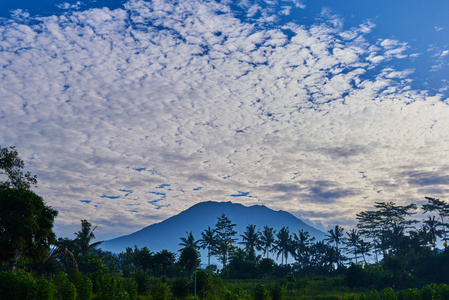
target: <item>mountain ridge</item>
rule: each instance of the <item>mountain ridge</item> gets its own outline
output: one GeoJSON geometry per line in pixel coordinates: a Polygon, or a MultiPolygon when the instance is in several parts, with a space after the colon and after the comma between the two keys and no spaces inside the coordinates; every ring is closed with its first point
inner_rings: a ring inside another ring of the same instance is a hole
{"type": "MultiPolygon", "coordinates": [[[[248,225],[256,225],[256,229],[261,229],[265,226],[273,227],[277,231],[284,227],[289,227],[290,233],[297,232],[301,229],[309,232],[311,236],[320,239],[324,239],[324,233],[313,227],[308,225],[301,220],[290,213],[281,210],[275,211],[263,205],[244,206],[242,203],[205,201],[196,204],[178,214],[158,223],[150,225],[128,235],[121,236],[104,242],[101,245],[102,250],[114,252],[118,253],[123,251],[128,247],[136,246],[140,248],[147,247],[153,252],[157,252],[164,249],[175,252],[179,250],[180,237],[187,237],[187,232],[191,232],[196,240],[201,238],[201,233],[209,226],[213,229],[217,221],[217,218],[224,214],[230,219],[235,226],[239,240],[248,225]]],[[[205,252],[201,255],[205,258],[205,252]]]]}

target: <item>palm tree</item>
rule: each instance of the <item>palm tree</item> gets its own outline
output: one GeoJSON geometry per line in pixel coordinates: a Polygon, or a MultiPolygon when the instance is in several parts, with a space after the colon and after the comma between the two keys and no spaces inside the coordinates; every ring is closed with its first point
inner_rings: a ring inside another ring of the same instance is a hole
{"type": "Polygon", "coordinates": [[[437,237],[442,237],[443,235],[443,230],[439,230],[438,228],[441,224],[442,223],[437,220],[436,220],[435,216],[428,216],[428,220],[423,220],[425,228],[427,229],[427,232],[429,240],[429,241],[435,250],[436,246],[437,237]]]}
{"type": "Polygon", "coordinates": [[[358,252],[358,247],[361,237],[361,235],[357,229],[354,228],[345,234],[348,236],[345,238],[343,242],[349,247],[352,247],[352,252],[351,250],[347,252],[354,254],[356,262],[357,265],[358,263],[358,256],[359,250],[358,252]]]}
{"type": "Polygon", "coordinates": [[[179,250],[179,251],[183,251],[184,249],[188,247],[192,247],[197,250],[199,241],[195,241],[192,232],[186,232],[187,236],[187,238],[185,237],[180,237],[181,241],[178,245],[184,247],[179,250]]]}
{"type": "Polygon", "coordinates": [[[290,236],[288,228],[284,227],[276,234],[277,240],[275,241],[275,245],[277,252],[277,256],[278,258],[280,254],[281,255],[282,263],[283,265],[283,259],[285,256],[285,264],[287,265],[288,254],[292,249],[291,236],[290,236]]]}
{"type": "Polygon", "coordinates": [[[256,225],[248,225],[245,232],[241,235],[243,241],[239,243],[245,245],[245,248],[246,254],[251,261],[255,261],[255,249],[259,250],[261,249],[260,244],[260,239],[258,234],[256,231],[256,225]]]}
{"type": "Polygon", "coordinates": [[[79,249],[82,256],[86,256],[90,250],[95,248],[103,242],[101,241],[90,244],[91,240],[95,239],[94,230],[98,227],[96,226],[92,228],[92,224],[86,220],[81,220],[81,230],[74,234],[76,235],[75,242],[79,249]]]}
{"type": "Polygon", "coordinates": [[[261,244],[261,246],[263,250],[263,254],[267,256],[265,257],[268,258],[269,252],[273,251],[273,247],[275,240],[275,235],[276,231],[271,227],[265,226],[262,232],[259,232],[261,244]]]}
{"type": "Polygon", "coordinates": [[[201,234],[203,238],[198,241],[200,246],[204,249],[207,248],[208,250],[208,270],[210,274],[210,259],[212,251],[215,246],[217,242],[217,238],[216,237],[215,232],[209,225],[208,229],[204,230],[201,234]]]}
{"type": "Polygon", "coordinates": [[[310,253],[310,248],[311,244],[315,239],[316,238],[310,236],[309,232],[305,231],[301,229],[301,230],[298,231],[298,235],[295,233],[293,233],[293,240],[294,254],[295,258],[300,264],[304,265],[308,256],[309,251],[310,253]]]}
{"type": "Polygon", "coordinates": [[[333,242],[335,243],[336,251],[336,261],[338,267],[339,263],[340,254],[338,246],[341,242],[344,234],[344,229],[338,225],[336,225],[334,229],[330,229],[326,235],[327,238],[325,240],[332,243],[333,242]]]}

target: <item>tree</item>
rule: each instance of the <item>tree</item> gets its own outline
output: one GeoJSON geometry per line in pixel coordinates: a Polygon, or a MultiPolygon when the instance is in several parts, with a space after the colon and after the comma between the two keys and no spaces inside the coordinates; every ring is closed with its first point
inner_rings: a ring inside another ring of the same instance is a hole
{"type": "Polygon", "coordinates": [[[154,255],[154,263],[162,268],[164,276],[164,279],[166,274],[166,269],[176,261],[175,255],[174,253],[164,249],[165,250],[163,250],[159,252],[154,255]]]}
{"type": "Polygon", "coordinates": [[[342,241],[347,245],[347,247],[353,248],[348,250],[348,252],[354,255],[356,262],[357,265],[358,263],[359,244],[361,237],[361,236],[359,232],[355,227],[348,232],[346,232],[347,237],[342,241]]]}
{"type": "Polygon", "coordinates": [[[344,234],[344,229],[338,225],[336,225],[334,229],[330,229],[326,235],[326,241],[333,242],[335,243],[337,259],[336,258],[337,267],[339,264],[340,254],[338,246],[342,241],[344,234]]]}
{"type": "Polygon", "coordinates": [[[445,218],[449,216],[449,204],[444,201],[434,198],[429,197],[425,197],[428,201],[428,203],[423,205],[422,208],[425,212],[432,212],[436,213],[439,217],[440,218],[440,222],[439,224],[443,231],[443,239],[446,243],[447,239],[446,229],[447,225],[444,221],[445,218]]]}
{"type": "Polygon", "coordinates": [[[204,249],[207,248],[208,250],[208,268],[209,274],[211,270],[210,265],[210,258],[212,251],[212,250],[215,246],[217,242],[216,238],[215,231],[209,227],[208,228],[201,233],[202,237],[203,238],[198,241],[200,246],[204,249]]]}
{"type": "Polygon", "coordinates": [[[238,233],[233,228],[237,225],[233,223],[227,218],[225,214],[222,214],[221,217],[218,217],[218,220],[215,226],[215,229],[217,241],[214,253],[219,255],[219,257],[223,264],[223,268],[227,267],[226,266],[229,254],[234,248],[233,243],[238,240],[233,237],[238,233]]]}
{"type": "Polygon", "coordinates": [[[75,233],[76,237],[74,241],[78,248],[82,256],[86,256],[90,250],[94,249],[102,243],[102,241],[97,242],[90,244],[91,240],[95,239],[94,230],[98,227],[96,226],[92,228],[92,224],[86,220],[81,220],[81,230],[75,233]]]}
{"type": "Polygon", "coordinates": [[[55,218],[58,212],[45,204],[44,200],[39,196],[30,190],[31,185],[37,185],[36,176],[32,176],[29,172],[23,173],[24,164],[14,147],[6,148],[0,147],[0,179],[7,179],[0,182],[0,261],[8,261],[12,269],[17,256],[33,259],[42,258],[49,250],[50,246],[55,240],[55,235],[52,229],[55,218]]]}
{"type": "Polygon", "coordinates": [[[305,266],[308,260],[310,249],[310,247],[315,238],[310,236],[309,232],[305,231],[301,229],[301,230],[298,231],[298,235],[295,233],[293,233],[292,243],[293,241],[294,254],[293,254],[295,258],[298,262],[301,267],[305,266]]]}
{"type": "Polygon", "coordinates": [[[261,247],[262,247],[263,253],[268,259],[268,254],[273,250],[273,246],[275,241],[275,235],[276,231],[271,227],[265,226],[262,232],[259,232],[260,236],[261,247]]]}
{"type": "Polygon", "coordinates": [[[239,243],[245,245],[245,249],[248,259],[252,261],[255,261],[256,257],[255,253],[255,249],[260,250],[260,244],[261,242],[259,238],[259,234],[256,231],[256,225],[248,225],[245,232],[241,235],[243,241],[239,243]]]}
{"type": "Polygon", "coordinates": [[[5,181],[0,181],[0,188],[5,188],[22,189],[29,190],[31,185],[36,186],[37,184],[37,179],[35,175],[31,175],[29,171],[24,174],[22,170],[24,168],[24,164],[23,160],[21,160],[15,147],[3,148],[0,145],[0,175],[5,175],[8,179],[5,181]]]}
{"type": "Polygon", "coordinates": [[[292,252],[292,247],[291,236],[290,236],[288,228],[284,227],[276,234],[277,238],[275,242],[275,246],[277,251],[277,256],[278,258],[281,254],[282,265],[283,264],[283,260],[285,256],[285,264],[287,264],[288,254],[290,252],[292,252]]]}
{"type": "Polygon", "coordinates": [[[197,250],[199,241],[195,241],[192,232],[186,232],[187,236],[187,238],[185,237],[180,237],[181,241],[178,245],[184,247],[179,250],[181,251],[188,247],[192,247],[197,250]]]}
{"type": "Polygon", "coordinates": [[[190,279],[193,273],[200,264],[201,262],[198,251],[192,246],[189,246],[184,248],[181,252],[178,263],[185,269],[190,279]]]}
{"type": "Polygon", "coordinates": [[[424,226],[428,235],[428,237],[429,241],[433,248],[434,250],[436,247],[436,242],[438,237],[442,237],[444,231],[437,228],[442,224],[437,220],[436,220],[435,216],[428,216],[428,220],[423,220],[424,226]]]}
{"type": "Polygon", "coordinates": [[[357,214],[356,217],[358,221],[357,227],[358,227],[361,233],[372,239],[377,249],[383,251],[384,257],[387,253],[387,250],[390,249],[397,254],[399,250],[400,241],[403,237],[406,230],[409,229],[411,224],[415,223],[415,221],[406,219],[414,213],[410,211],[418,208],[413,204],[402,206],[397,205],[393,202],[376,202],[375,205],[376,211],[365,211],[357,214]]]}

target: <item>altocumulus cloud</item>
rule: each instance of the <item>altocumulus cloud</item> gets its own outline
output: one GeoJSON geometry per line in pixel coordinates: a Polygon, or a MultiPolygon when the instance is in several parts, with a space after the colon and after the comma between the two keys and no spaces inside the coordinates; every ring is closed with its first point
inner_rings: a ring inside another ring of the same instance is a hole
{"type": "Polygon", "coordinates": [[[177,213],[200,201],[237,199],[244,204],[260,203],[275,209],[284,209],[317,223],[351,225],[355,212],[372,207],[374,201],[396,201],[400,203],[423,198],[426,191],[446,191],[449,142],[448,99],[410,88],[408,76],[413,70],[395,70],[387,63],[392,60],[407,59],[410,55],[406,43],[388,38],[370,44],[366,39],[374,25],[370,22],[348,29],[340,18],[325,10],[314,25],[306,26],[292,22],[278,22],[280,16],[305,7],[300,1],[283,2],[278,11],[246,1],[239,4],[247,10],[250,21],[239,19],[227,1],[151,1],[131,0],[121,9],[93,9],[46,17],[33,17],[17,12],[12,19],[2,20],[0,31],[0,95],[1,145],[17,145],[30,168],[40,179],[38,190],[52,206],[60,211],[56,226],[58,234],[71,236],[82,217],[98,225],[99,238],[108,238],[136,230],[177,213]]]}

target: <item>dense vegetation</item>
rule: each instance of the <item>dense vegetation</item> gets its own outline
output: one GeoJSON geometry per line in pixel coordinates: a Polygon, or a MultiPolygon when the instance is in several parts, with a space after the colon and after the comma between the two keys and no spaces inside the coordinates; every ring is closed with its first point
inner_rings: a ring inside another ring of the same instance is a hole
{"type": "Polygon", "coordinates": [[[328,231],[324,241],[316,241],[305,231],[290,232],[287,226],[278,231],[266,226],[262,229],[250,224],[240,236],[234,229],[236,225],[224,214],[202,232],[198,240],[189,232],[179,240],[179,251],[175,253],[165,250],[155,253],[147,248],[129,248],[118,254],[101,251],[99,242],[95,242],[95,228],[88,220],[81,220],[81,227],[73,238],[56,238],[52,229],[57,212],[45,204],[42,198],[30,190],[38,182],[31,174],[22,172],[23,164],[14,148],[0,148],[0,174],[5,181],[0,181],[0,294],[3,299],[190,299],[196,298],[205,299],[449,299],[449,253],[446,221],[449,215],[449,205],[444,201],[429,197],[420,210],[429,215],[421,222],[412,217],[419,208],[414,204],[401,206],[391,202],[377,202],[372,210],[357,213],[357,226],[347,231],[338,225],[328,231]],[[209,263],[212,255],[221,260],[221,269],[209,263]],[[207,249],[207,257],[200,258],[199,248],[207,249]]]}

